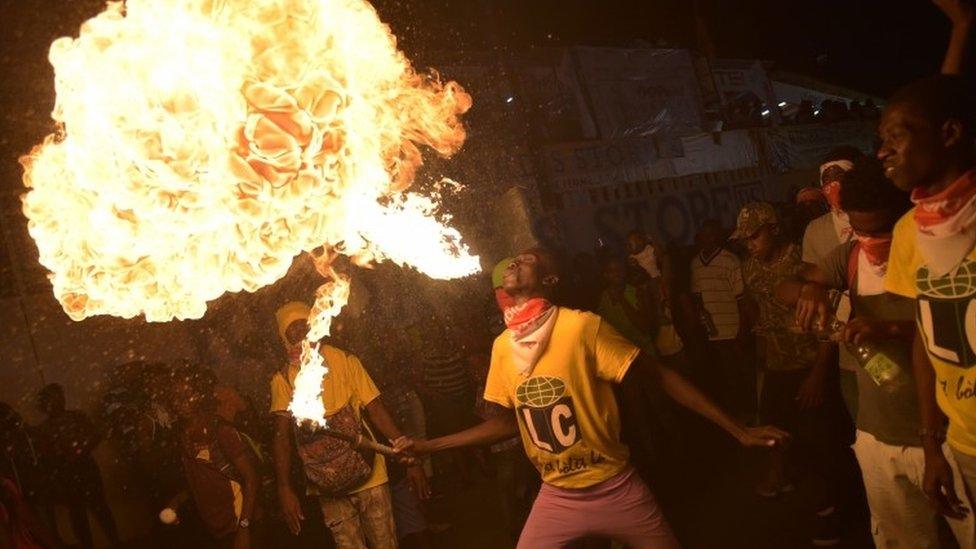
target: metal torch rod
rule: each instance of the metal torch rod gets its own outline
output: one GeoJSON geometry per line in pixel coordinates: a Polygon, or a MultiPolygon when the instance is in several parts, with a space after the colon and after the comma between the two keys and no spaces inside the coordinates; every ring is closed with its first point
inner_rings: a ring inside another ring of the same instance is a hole
{"type": "Polygon", "coordinates": [[[398,456],[393,448],[376,442],[360,434],[356,435],[352,435],[331,429],[325,429],[321,432],[327,436],[343,440],[349,442],[355,449],[366,449],[383,454],[387,456],[398,456]]]}

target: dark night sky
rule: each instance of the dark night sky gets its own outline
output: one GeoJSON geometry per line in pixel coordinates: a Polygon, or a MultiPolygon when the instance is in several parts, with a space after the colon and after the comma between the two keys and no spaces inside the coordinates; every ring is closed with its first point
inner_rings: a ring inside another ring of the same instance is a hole
{"type": "MultiPolygon", "coordinates": [[[[905,82],[938,69],[947,39],[948,21],[929,0],[871,1],[860,0],[699,0],[700,6],[719,57],[756,57],[773,61],[775,68],[800,72],[837,84],[884,95],[905,82]]],[[[694,46],[695,36],[691,0],[377,0],[375,4],[383,19],[391,24],[407,53],[420,53],[424,50],[484,46],[488,35],[486,21],[495,20],[498,44],[515,48],[531,45],[629,45],[640,39],[655,44],[661,39],[678,46],[694,46]],[[486,5],[495,17],[485,17],[486,5]]]]}
{"type": "MultiPolygon", "coordinates": [[[[724,57],[760,58],[774,62],[774,68],[799,72],[864,91],[885,95],[902,83],[938,69],[947,38],[948,22],[930,0],[698,0],[718,55],[724,57]]],[[[692,0],[373,0],[383,20],[391,25],[407,55],[422,62],[425,51],[482,48],[492,43],[517,51],[528,46],[605,45],[626,46],[641,40],[651,44],[666,43],[679,47],[695,46],[692,0]]],[[[46,68],[46,50],[54,36],[77,35],[79,22],[101,10],[102,0],[0,0],[0,20],[5,21],[9,32],[0,33],[0,63],[6,74],[40,76],[46,68]]],[[[1,88],[7,93],[23,84],[9,79],[1,88]]]]}

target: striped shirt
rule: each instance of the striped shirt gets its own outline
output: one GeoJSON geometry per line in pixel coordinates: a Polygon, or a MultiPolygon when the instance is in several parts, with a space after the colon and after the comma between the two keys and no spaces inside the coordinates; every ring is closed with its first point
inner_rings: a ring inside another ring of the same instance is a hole
{"type": "Polygon", "coordinates": [[[463,397],[467,395],[471,388],[471,381],[463,357],[458,354],[441,354],[433,353],[423,358],[423,381],[428,389],[442,396],[463,397]]]}
{"type": "Polygon", "coordinates": [[[692,292],[700,294],[705,309],[716,329],[715,333],[709,335],[709,340],[726,340],[733,339],[738,335],[740,321],[739,317],[738,300],[744,292],[741,264],[737,257],[727,250],[720,249],[709,258],[699,254],[692,262],[692,292]]]}

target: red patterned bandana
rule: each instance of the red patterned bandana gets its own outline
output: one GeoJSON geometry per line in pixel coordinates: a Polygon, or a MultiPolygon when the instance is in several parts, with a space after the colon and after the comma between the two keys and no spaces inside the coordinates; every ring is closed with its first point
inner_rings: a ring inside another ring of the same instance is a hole
{"type": "Polygon", "coordinates": [[[543,298],[533,298],[520,305],[513,305],[505,309],[503,313],[507,327],[511,330],[512,352],[513,362],[518,373],[525,376],[529,375],[546,349],[555,324],[557,308],[550,302],[543,298]]]}
{"type": "Polygon", "coordinates": [[[517,338],[532,331],[539,326],[546,316],[551,310],[553,306],[551,302],[543,298],[533,298],[520,305],[512,304],[502,310],[505,321],[507,327],[512,330],[517,338]]]}
{"type": "Polygon", "coordinates": [[[917,236],[919,249],[931,274],[938,277],[943,276],[951,271],[971,252],[976,241],[976,169],[969,171],[943,190],[935,194],[929,194],[925,189],[917,188],[912,193],[912,200],[915,205],[914,218],[918,227],[917,236]]]}
{"type": "Polygon", "coordinates": [[[892,242],[892,237],[890,233],[884,236],[867,236],[856,233],[857,245],[861,252],[863,252],[870,264],[877,267],[880,267],[887,264],[892,242]]]}
{"type": "Polygon", "coordinates": [[[917,205],[914,216],[920,230],[933,234],[940,233],[944,235],[961,232],[962,227],[958,222],[958,216],[976,195],[976,170],[971,170],[937,194],[929,194],[925,189],[917,188],[912,192],[911,200],[917,205]]]}

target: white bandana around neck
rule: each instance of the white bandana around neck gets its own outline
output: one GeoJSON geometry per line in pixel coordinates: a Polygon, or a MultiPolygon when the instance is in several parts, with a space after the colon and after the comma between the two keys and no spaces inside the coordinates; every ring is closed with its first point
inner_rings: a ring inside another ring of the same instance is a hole
{"type": "Polygon", "coordinates": [[[652,278],[657,278],[661,276],[660,270],[657,265],[656,257],[652,245],[648,245],[637,254],[632,254],[631,256],[647,273],[652,278]]]}
{"type": "Polygon", "coordinates": [[[510,329],[511,335],[513,362],[519,375],[528,376],[532,371],[546,349],[551,336],[558,312],[558,307],[552,307],[539,319],[535,328],[520,335],[510,329]]]}
{"type": "Polygon", "coordinates": [[[919,228],[917,232],[918,248],[931,275],[935,277],[942,277],[948,274],[959,265],[972,250],[976,242],[976,196],[974,196],[954,214],[941,223],[919,228]]]}
{"type": "Polygon", "coordinates": [[[880,265],[876,265],[871,262],[863,249],[859,251],[857,261],[857,294],[860,296],[873,296],[880,295],[885,293],[884,284],[884,278],[887,268],[887,262],[880,265]]]}
{"type": "Polygon", "coordinates": [[[831,210],[830,214],[834,229],[840,243],[843,244],[851,240],[853,234],[853,230],[850,224],[849,217],[845,212],[837,210],[831,210]]]}

